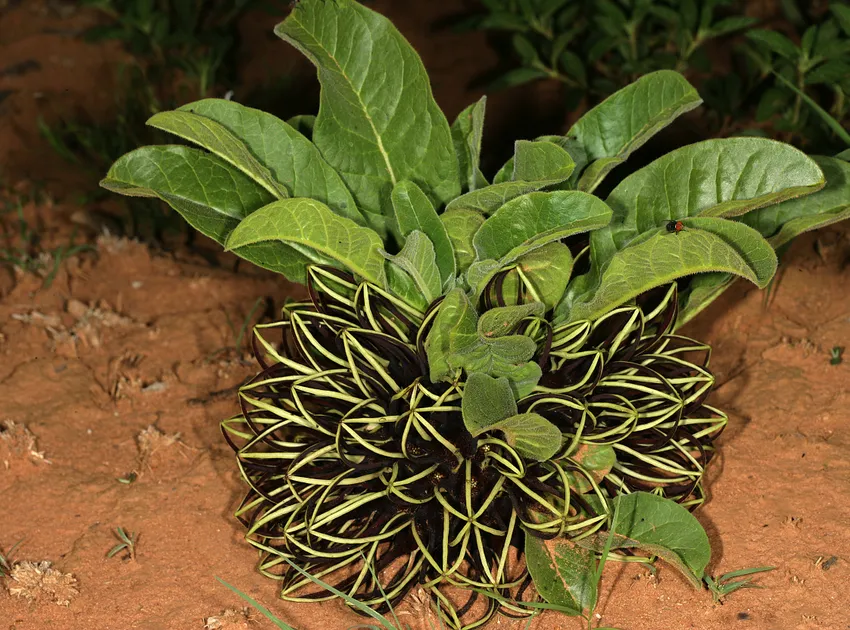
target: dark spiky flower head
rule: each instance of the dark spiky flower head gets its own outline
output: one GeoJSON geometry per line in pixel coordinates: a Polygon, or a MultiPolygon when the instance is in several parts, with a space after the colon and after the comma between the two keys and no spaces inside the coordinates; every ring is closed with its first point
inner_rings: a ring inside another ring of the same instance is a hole
{"type": "Polygon", "coordinates": [[[102,185],[123,194],[160,197],[206,235],[243,258],[308,286],[308,301],[286,305],[280,321],[256,327],[253,348],[263,370],[240,390],[241,414],[222,424],[250,490],[237,514],[261,554],[260,571],[281,580],[284,599],[316,600],[335,596],[322,585],[383,611],[415,587],[425,589],[450,627],[479,626],[496,611],[520,617],[539,611],[541,597],[565,612],[585,615],[595,605],[595,564],[604,530],[615,547],[665,553],[698,586],[709,557],[707,536],[689,512],[703,500],[701,480],[726,417],[705,403],[712,386],[707,347],[674,331],[740,275],[763,287],[776,269],[775,247],[802,231],[842,217],[839,186],[849,180],[846,163],[822,157],[816,162],[787,145],[759,138],[713,140],[678,149],[621,180],[604,200],[592,194],[608,174],[654,133],[701,103],[696,91],[677,73],[664,71],[647,75],[592,109],[564,135],[517,141],[514,155],[490,182],[479,169],[485,98],[463,111],[451,127],[435,102],[421,60],[388,20],[351,0],[301,0],[276,32],[315,63],[322,88],[319,113],[287,122],[229,100],[207,99],[153,117],[148,123],[198,146],[153,146],[128,153],[114,164],[102,185]],[[688,537],[688,550],[652,533],[661,530],[688,537]],[[561,563],[585,567],[585,572],[559,573],[561,563]]]}

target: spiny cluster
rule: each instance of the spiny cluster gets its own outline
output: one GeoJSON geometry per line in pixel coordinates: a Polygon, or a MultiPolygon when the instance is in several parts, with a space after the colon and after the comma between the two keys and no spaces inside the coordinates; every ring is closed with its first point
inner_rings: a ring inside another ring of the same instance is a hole
{"type": "MultiPolygon", "coordinates": [[[[333,269],[312,266],[308,281],[309,301],[286,306],[283,321],[257,327],[253,348],[263,371],[241,390],[242,415],[222,423],[225,437],[237,453],[239,465],[250,489],[238,512],[250,542],[262,551],[260,572],[281,580],[284,599],[311,602],[334,597],[294,569],[293,565],[383,613],[419,584],[427,591],[446,622],[455,628],[481,625],[497,611],[518,617],[532,612],[521,603],[532,580],[516,556],[527,534],[543,538],[588,536],[606,524],[608,499],[623,491],[652,489],[689,507],[701,502],[700,478],[713,452],[711,441],[724,428],[725,416],[703,403],[714,381],[707,369],[708,347],[671,333],[676,313],[675,286],[652,309],[635,306],[617,309],[596,322],[580,322],[554,328],[542,319],[526,323],[523,332],[536,340],[543,377],[533,394],[517,402],[520,412],[537,412],[562,429],[564,445],[552,459],[540,463],[524,459],[497,430],[475,438],[465,428],[461,412],[462,381],[430,383],[425,341],[439,304],[421,313],[377,287],[333,269]],[[609,471],[588,470],[579,455],[582,448],[613,445],[617,463],[609,471]],[[480,591],[490,595],[471,613],[480,591]]],[[[503,305],[502,278],[495,278],[496,302],[503,305]]],[[[481,306],[490,304],[493,286],[481,306]]]]}

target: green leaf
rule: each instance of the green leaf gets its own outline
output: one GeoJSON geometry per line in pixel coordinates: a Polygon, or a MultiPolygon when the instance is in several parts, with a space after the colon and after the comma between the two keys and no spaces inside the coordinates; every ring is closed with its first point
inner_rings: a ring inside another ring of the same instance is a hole
{"type": "Polygon", "coordinates": [[[323,159],[316,146],[294,128],[273,115],[223,99],[206,99],[182,106],[179,111],[200,116],[220,124],[241,140],[259,162],[269,169],[276,181],[282,183],[292,197],[308,197],[324,203],[339,215],[350,219],[361,225],[367,225],[363,215],[359,210],[345,184],[335,170],[323,159]]]}
{"type": "Polygon", "coordinates": [[[753,229],[735,222],[713,217],[696,217],[684,221],[685,229],[679,233],[668,233],[664,228],[615,253],[605,268],[598,287],[574,298],[569,292],[556,310],[556,322],[567,316],[570,321],[596,318],[650,289],[692,274],[718,271],[735,274],[748,279],[761,288],[767,285],[776,268],[776,256],[769,244],[753,229]]]}
{"type": "Polygon", "coordinates": [[[560,430],[553,424],[537,413],[525,413],[516,415],[493,424],[478,433],[473,433],[474,437],[486,431],[502,431],[505,435],[505,441],[523,457],[540,462],[549,460],[560,450],[563,437],[560,430]]]}
{"type": "MultiPolygon", "coordinates": [[[[826,187],[804,198],[789,200],[779,204],[752,211],[738,218],[740,222],[753,228],[766,238],[774,250],[784,246],[799,234],[850,218],[850,164],[834,158],[815,156],[814,159],[826,176],[826,187]]],[[[704,274],[693,279],[686,290],[680,294],[680,309],[678,323],[682,325],[692,319],[732,284],[734,277],[727,274],[704,274]]]]}
{"type": "Polygon", "coordinates": [[[584,171],[578,185],[580,190],[592,192],[610,171],[625,160],[655,134],[681,115],[699,106],[702,101],[695,89],[678,73],[666,69],[646,75],[610,96],[579,119],[567,134],[585,148],[590,166],[584,171]]]}
{"type": "Polygon", "coordinates": [[[513,392],[507,378],[495,378],[480,372],[474,372],[469,375],[465,384],[461,402],[464,425],[474,437],[486,431],[493,425],[501,421],[517,415],[517,407],[513,392]]]}
{"type": "Polygon", "coordinates": [[[478,343],[477,326],[477,316],[465,292],[459,287],[449,292],[441,303],[432,328],[426,340],[426,351],[429,365],[431,382],[436,383],[447,378],[452,378],[454,373],[449,364],[449,354],[467,351],[478,343]]]}
{"type": "MultiPolygon", "coordinates": [[[[676,567],[696,589],[702,589],[702,578],[711,556],[709,539],[700,523],[688,510],[671,500],[646,492],[636,492],[630,494],[620,495],[613,500],[617,503],[618,515],[613,527],[615,532],[613,543],[614,548],[638,549],[657,556],[676,567]]],[[[577,544],[597,550],[601,547],[601,536],[584,538],[577,544]]]]}
{"type": "Polygon", "coordinates": [[[627,242],[642,232],[660,226],[672,219],[697,216],[737,216],[758,208],[810,193],[824,186],[824,176],[817,164],[804,154],[790,145],[762,138],[729,138],[705,141],[672,151],[626,178],[611,192],[606,201],[615,213],[610,226],[618,244],[627,242]]]}
{"type": "Polygon", "coordinates": [[[297,115],[288,119],[286,123],[300,133],[306,138],[312,138],[312,135],[316,117],[315,115],[297,115]]]}
{"type": "Polygon", "coordinates": [[[677,328],[684,325],[704,309],[730,286],[738,277],[727,273],[705,273],[693,277],[685,290],[681,291],[679,295],[679,311],[676,324],[677,328]]]}
{"type": "Polygon", "coordinates": [[[439,217],[445,227],[453,248],[457,272],[462,273],[470,266],[475,259],[475,252],[473,242],[474,235],[485,221],[485,217],[480,213],[474,210],[459,209],[446,211],[439,217]]]}
{"type": "Polygon", "coordinates": [[[526,534],[524,548],[527,567],[531,575],[536,589],[546,601],[572,611],[565,614],[581,615],[584,610],[590,610],[596,600],[597,588],[594,573],[596,567],[594,551],[582,548],[566,538],[543,540],[526,534]]]}
{"type": "Polygon", "coordinates": [[[444,223],[427,197],[415,183],[408,181],[402,181],[395,186],[392,193],[392,201],[396,220],[401,236],[406,237],[414,231],[421,230],[431,241],[435,251],[436,261],[440,271],[441,279],[443,283],[455,277],[456,271],[455,254],[452,243],[444,223]]]}
{"type": "Polygon", "coordinates": [[[516,295],[516,286],[519,281],[518,270],[522,272],[532,289],[531,299],[544,303],[546,311],[551,310],[559,303],[563,296],[570,278],[573,265],[573,258],[569,248],[565,244],[554,242],[534,250],[523,256],[515,263],[515,270],[508,273],[503,284],[503,293],[507,301],[516,295]]]}
{"type": "Polygon", "coordinates": [[[744,16],[735,16],[723,19],[717,22],[709,29],[708,33],[710,37],[719,37],[737,31],[745,29],[758,22],[758,19],[744,16]]]}
{"type": "MultiPolygon", "coordinates": [[[[589,443],[580,445],[577,450],[567,457],[586,471],[597,484],[601,482],[606,475],[610,473],[616,463],[616,454],[613,446],[606,444],[598,444],[589,443]]],[[[591,491],[593,487],[584,474],[569,471],[570,485],[571,490],[583,494],[591,491]]]]}
{"type": "Polygon", "coordinates": [[[790,61],[794,61],[798,59],[801,52],[788,37],[778,32],[764,29],[752,29],[745,34],[751,40],[761,44],[771,51],[790,61]]]}
{"type": "Polygon", "coordinates": [[[463,187],[468,191],[473,191],[489,184],[480,169],[481,145],[482,141],[486,102],[486,96],[482,96],[477,102],[464,109],[458,116],[451,128],[454,145],[460,168],[460,179],[463,187]]]}
{"type": "Polygon", "coordinates": [[[570,177],[576,165],[571,156],[567,151],[553,142],[539,141],[518,140],[515,144],[515,150],[512,180],[517,181],[562,181],[570,177]]]}
{"type": "Polygon", "coordinates": [[[612,211],[604,202],[589,194],[577,191],[556,191],[552,192],[533,192],[507,202],[485,221],[474,237],[473,242],[478,259],[500,259],[504,265],[537,248],[572,235],[606,226],[611,219],[612,211]]]}
{"type": "MultiPolygon", "coordinates": [[[[576,139],[569,137],[550,135],[537,137],[536,142],[547,142],[556,145],[566,151],[575,165],[569,178],[557,184],[557,188],[568,190],[575,189],[579,176],[588,163],[588,159],[585,147],[576,139]]],[[[513,155],[494,176],[493,184],[501,183],[513,180],[515,157],[513,155]]]]}
{"type": "Polygon", "coordinates": [[[560,178],[543,181],[532,182],[520,181],[509,181],[490,185],[456,198],[447,205],[446,210],[450,211],[463,209],[468,210],[474,210],[485,215],[490,215],[510,200],[523,195],[560,182],[560,178]]]}
{"type": "Polygon", "coordinates": [[[460,193],[459,170],[448,122],[434,100],[428,78],[419,56],[387,18],[351,0],[306,0],[297,4],[275,32],[306,55],[317,68],[321,85],[320,106],[313,132],[313,141],[329,164],[337,170],[352,192],[361,210],[392,216],[391,191],[396,183],[405,179],[413,181],[438,204],[445,203],[460,193]]]}
{"type": "Polygon", "coordinates": [[[510,70],[489,84],[489,89],[494,90],[500,90],[524,84],[538,79],[545,78],[549,76],[546,72],[536,69],[522,67],[510,70]]]}
{"type": "Polygon", "coordinates": [[[539,302],[532,302],[527,304],[492,308],[487,311],[478,319],[478,335],[486,339],[502,337],[512,334],[521,321],[530,317],[542,317],[545,311],[545,305],[539,302]]]}
{"type": "Polygon", "coordinates": [[[128,196],[157,197],[169,204],[195,229],[222,244],[243,218],[274,200],[272,195],[240,171],[216,156],[197,149],[181,146],[150,146],[127,153],[115,162],[100,185],[109,190],[128,196]]]}
{"type": "Polygon", "coordinates": [[[741,222],[759,231],[776,250],[800,234],[843,220],[850,217],[850,164],[834,158],[815,156],[814,160],[822,170],[827,181],[824,188],[804,198],[789,200],[779,204],[754,211],[739,218],[741,222]]]}
{"type": "Polygon", "coordinates": [[[244,257],[245,251],[241,248],[259,243],[275,241],[297,248],[308,248],[334,260],[356,275],[380,286],[386,286],[384,259],[380,252],[384,244],[378,234],[371,229],[359,226],[351,220],[338,216],[322,203],[312,199],[292,198],[274,202],[255,212],[241,222],[228,238],[225,245],[226,249],[244,257]]]}
{"type": "Polygon", "coordinates": [[[442,294],[442,281],[436,259],[433,243],[422,231],[416,230],[407,235],[404,246],[398,255],[386,255],[387,259],[408,274],[413,280],[415,285],[425,300],[429,304],[442,294]]]}
{"type": "Polygon", "coordinates": [[[385,268],[389,290],[408,304],[422,312],[428,309],[429,303],[418,287],[413,278],[399,266],[387,260],[385,268]]]}
{"type": "Polygon", "coordinates": [[[289,193],[283,185],[279,183],[268,168],[257,160],[243,141],[223,125],[214,120],[195,114],[190,111],[168,111],[155,114],[146,122],[150,126],[171,133],[196,144],[216,155],[241,171],[264,188],[274,197],[279,199],[289,197],[289,193]]]}
{"type": "Polygon", "coordinates": [[[307,265],[315,264],[331,266],[337,266],[335,261],[322,255],[317,251],[306,248],[296,248],[278,241],[268,241],[244,246],[238,252],[239,256],[257,266],[282,275],[290,281],[304,286],[307,282],[307,265]]]}

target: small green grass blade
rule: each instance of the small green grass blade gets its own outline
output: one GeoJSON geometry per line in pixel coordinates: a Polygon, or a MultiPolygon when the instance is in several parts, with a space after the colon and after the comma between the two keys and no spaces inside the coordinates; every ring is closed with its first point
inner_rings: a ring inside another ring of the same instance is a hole
{"type": "Polygon", "coordinates": [[[282,621],[267,609],[252,598],[227,582],[220,578],[216,577],[219,582],[236,594],[269,620],[277,627],[283,630],[296,630],[296,629],[282,621]]]}

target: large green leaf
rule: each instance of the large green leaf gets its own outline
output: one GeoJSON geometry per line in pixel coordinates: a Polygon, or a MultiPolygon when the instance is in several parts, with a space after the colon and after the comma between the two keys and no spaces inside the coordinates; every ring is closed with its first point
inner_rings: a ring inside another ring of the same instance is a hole
{"type": "MultiPolygon", "coordinates": [[[[779,204],[755,210],[736,219],[741,222],[759,231],[775,249],[784,246],[801,233],[822,227],[850,217],[850,164],[834,158],[824,157],[813,157],[826,176],[826,187],[803,198],[789,200],[779,204]]],[[[680,294],[679,326],[686,324],[731,285],[735,277],[728,274],[716,273],[702,275],[693,279],[686,290],[680,294]]]]}
{"type": "Polygon", "coordinates": [[[315,145],[293,127],[271,114],[224,99],[205,99],[180,107],[179,112],[191,113],[219,123],[242,141],[257,160],[269,169],[277,182],[281,182],[292,197],[306,197],[315,199],[325,204],[338,214],[362,225],[366,223],[347,187],[335,170],[324,160],[315,145]]]}
{"type": "Polygon", "coordinates": [[[104,188],[127,196],[158,197],[170,205],[195,229],[222,244],[243,218],[274,200],[270,193],[242,172],[215,155],[193,148],[181,146],[150,146],[127,153],[114,163],[101,183],[104,188]]]}
{"type": "Polygon", "coordinates": [[[460,194],[459,170],[449,125],[433,98],[427,74],[418,55],[387,18],[351,0],[301,0],[274,32],[300,50],[317,68],[321,85],[320,106],[311,138],[330,165],[341,174],[362,210],[392,216],[390,191],[397,182],[407,179],[415,182],[438,204],[446,203],[460,194]]]}
{"type": "Polygon", "coordinates": [[[544,540],[526,534],[524,547],[526,563],[533,580],[535,588],[548,603],[560,606],[565,614],[569,610],[577,616],[594,605],[597,595],[597,586],[595,578],[596,561],[594,552],[578,546],[567,538],[544,540]]]}
{"type": "MultiPolygon", "coordinates": [[[[699,522],[689,511],[675,502],[647,492],[636,492],[629,494],[621,495],[614,499],[618,512],[614,525],[613,548],[638,549],[667,561],[680,570],[695,588],[702,588],[702,578],[709,561],[711,553],[708,536],[699,522]]],[[[599,552],[608,534],[601,534],[580,540],[578,544],[599,552]]]]}
{"type": "Polygon", "coordinates": [[[398,265],[388,260],[385,265],[388,287],[391,293],[402,299],[409,305],[423,312],[428,309],[429,303],[418,287],[413,278],[398,265]]]}
{"type": "Polygon", "coordinates": [[[558,144],[547,141],[538,141],[518,140],[515,144],[515,149],[512,180],[517,181],[562,181],[570,177],[576,165],[570,154],[558,144]]]}
{"type": "Polygon", "coordinates": [[[462,187],[469,192],[488,185],[487,181],[480,169],[481,144],[482,142],[486,103],[486,96],[482,96],[477,102],[464,109],[458,116],[451,128],[456,153],[458,158],[462,187]]]}
{"type": "Polygon", "coordinates": [[[288,191],[273,175],[269,169],[254,156],[243,141],[223,125],[214,120],[198,115],[190,111],[169,111],[157,113],[148,120],[147,124],[158,129],[171,133],[194,143],[216,155],[241,171],[260,185],[277,199],[289,197],[288,191]]]}
{"type": "Polygon", "coordinates": [[[753,229],[729,220],[712,217],[695,217],[684,221],[686,227],[681,233],[669,233],[663,228],[614,254],[601,276],[599,285],[578,296],[568,293],[556,310],[556,321],[594,319],[648,290],[688,275],[709,272],[727,272],[746,278],[762,288],[768,283],[776,268],[776,256],[769,244],[753,229]]]}
{"type": "Polygon", "coordinates": [[[582,175],[578,185],[580,190],[592,192],[609,172],[628,158],[630,154],[679,116],[699,106],[702,101],[695,89],[678,73],[666,69],[646,75],[615,93],[581,117],[566,135],[576,140],[585,148],[589,165],[582,175]]]}
{"type": "Polygon", "coordinates": [[[473,242],[479,260],[500,259],[504,265],[527,253],[550,242],[557,241],[572,235],[606,226],[611,219],[612,211],[605,203],[592,195],[577,191],[555,191],[551,192],[533,192],[514,199],[505,204],[485,221],[474,237],[473,242]]]}
{"type": "Polygon", "coordinates": [[[474,210],[449,210],[440,215],[440,219],[445,227],[453,248],[456,264],[456,271],[460,273],[465,271],[475,261],[475,252],[473,242],[474,235],[485,221],[485,217],[481,213],[474,210]]]}
{"type": "Polygon", "coordinates": [[[813,158],[826,176],[826,187],[804,198],[791,200],[745,214],[738,220],[756,229],[777,249],[800,234],[843,220],[850,217],[850,164],[834,158],[817,156],[813,158]]]}
{"type": "Polygon", "coordinates": [[[401,236],[405,237],[417,230],[421,231],[432,241],[443,284],[456,275],[455,255],[452,243],[444,223],[440,218],[431,202],[415,183],[407,181],[397,183],[392,192],[392,200],[396,220],[401,236]]]}
{"type": "Polygon", "coordinates": [[[670,220],[699,215],[721,217],[738,216],[755,209],[814,192],[824,185],[824,175],[814,161],[790,145],[762,138],[744,137],[704,141],[672,151],[626,178],[605,199],[614,212],[611,228],[620,247],[639,234],[663,224],[670,220]]]}
{"type": "Polygon", "coordinates": [[[515,299],[519,278],[518,274],[520,270],[531,288],[531,299],[544,303],[547,311],[552,309],[559,303],[563,296],[570,278],[573,265],[573,257],[568,246],[561,243],[554,242],[534,250],[521,257],[516,261],[514,270],[508,273],[503,284],[503,294],[508,303],[515,299]]]}
{"type": "Polygon", "coordinates": [[[418,290],[428,305],[442,294],[442,281],[436,259],[434,245],[424,232],[415,230],[407,236],[404,246],[398,255],[386,255],[389,261],[396,265],[410,276],[418,290]]]}
{"type": "Polygon", "coordinates": [[[325,205],[313,199],[292,198],[277,201],[262,208],[243,220],[230,235],[225,243],[226,249],[247,258],[244,247],[267,242],[279,242],[297,249],[307,248],[335,261],[355,274],[380,286],[386,286],[384,259],[380,252],[384,244],[378,234],[334,213],[325,205]]]}

